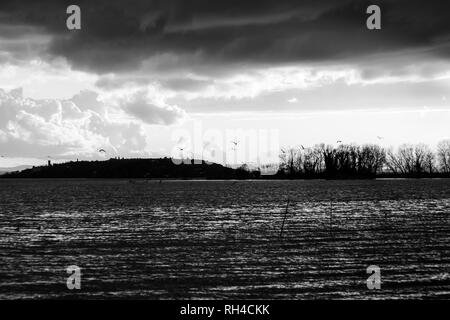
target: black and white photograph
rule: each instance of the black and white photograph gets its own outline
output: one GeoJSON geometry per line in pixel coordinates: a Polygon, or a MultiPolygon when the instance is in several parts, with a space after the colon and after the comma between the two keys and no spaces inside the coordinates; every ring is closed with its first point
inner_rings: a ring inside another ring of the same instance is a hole
{"type": "Polygon", "coordinates": [[[179,319],[224,317],[235,315],[274,316],[269,303],[246,303],[246,301],[377,300],[450,300],[450,1],[444,0],[78,0],[0,0],[0,300],[164,300],[189,302],[170,311],[179,319]],[[221,307],[206,307],[205,300],[224,301],[221,307]],[[239,307],[224,302],[240,301],[239,307]]]}

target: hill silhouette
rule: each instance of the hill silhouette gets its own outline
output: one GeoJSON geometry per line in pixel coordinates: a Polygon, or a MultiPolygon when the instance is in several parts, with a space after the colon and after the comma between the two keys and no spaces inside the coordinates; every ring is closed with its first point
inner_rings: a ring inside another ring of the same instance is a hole
{"type": "Polygon", "coordinates": [[[198,163],[194,164],[194,160],[186,160],[181,164],[176,164],[169,158],[164,158],[160,159],[112,159],[104,161],[75,161],[44,166],[35,167],[21,171],[7,173],[1,176],[3,178],[110,178],[151,179],[247,179],[256,178],[260,175],[259,171],[251,171],[243,167],[235,169],[227,167],[214,163],[208,163],[198,160],[198,163]]]}

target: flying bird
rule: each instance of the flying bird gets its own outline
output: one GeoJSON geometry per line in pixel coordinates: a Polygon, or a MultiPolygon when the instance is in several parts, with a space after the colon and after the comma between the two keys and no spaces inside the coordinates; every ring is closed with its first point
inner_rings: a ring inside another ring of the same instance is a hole
{"type": "Polygon", "coordinates": [[[107,152],[103,149],[99,149],[98,152],[101,153],[105,153],[107,152]]]}
{"type": "Polygon", "coordinates": [[[232,144],[234,144],[234,148],[233,146],[232,150],[236,151],[238,143],[240,142],[236,141],[231,141],[232,144]]]}
{"type": "Polygon", "coordinates": [[[376,137],[380,140],[384,139],[384,137],[378,136],[376,137]]]}
{"type": "Polygon", "coordinates": [[[305,147],[302,145],[300,145],[303,151],[304,149],[305,151],[305,147]]]}
{"type": "Polygon", "coordinates": [[[342,143],[342,141],[340,140],[338,140],[337,143],[342,143]]]}

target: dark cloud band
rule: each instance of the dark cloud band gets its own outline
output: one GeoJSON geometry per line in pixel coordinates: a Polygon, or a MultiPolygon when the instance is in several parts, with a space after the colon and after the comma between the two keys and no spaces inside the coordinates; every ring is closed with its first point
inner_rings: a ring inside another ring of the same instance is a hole
{"type": "Polygon", "coordinates": [[[54,56],[63,56],[77,68],[103,73],[140,68],[142,62],[156,56],[168,55],[178,57],[179,66],[201,64],[215,65],[240,64],[276,64],[306,62],[329,62],[352,59],[359,60],[368,54],[394,52],[407,49],[428,50],[430,55],[438,55],[445,58],[449,57],[448,43],[450,39],[450,1],[398,0],[354,1],[244,0],[211,1],[205,0],[116,1],[110,0],[92,1],[80,0],[76,2],[82,8],[82,31],[71,31],[65,30],[66,8],[72,1],[13,1],[3,0],[0,5],[0,25],[10,26],[0,31],[0,37],[11,37],[11,26],[23,26],[16,31],[18,36],[29,31],[30,25],[53,37],[47,52],[54,56]],[[378,4],[382,9],[382,30],[370,31],[366,28],[366,8],[371,4],[378,4]]]}

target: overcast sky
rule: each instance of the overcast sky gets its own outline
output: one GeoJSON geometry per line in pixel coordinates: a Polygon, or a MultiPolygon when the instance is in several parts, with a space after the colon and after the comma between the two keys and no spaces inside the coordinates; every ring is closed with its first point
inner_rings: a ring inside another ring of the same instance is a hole
{"type": "Polygon", "coordinates": [[[194,133],[201,125],[203,132],[215,130],[223,134],[224,153],[230,146],[230,130],[274,130],[281,146],[344,142],[379,143],[385,146],[423,142],[434,146],[439,140],[450,137],[450,4],[448,0],[337,1],[333,0],[214,0],[60,1],[17,1],[1,0],[0,5],[0,154],[0,167],[42,161],[46,159],[82,159],[115,156],[170,156],[177,145],[189,149],[188,139],[177,137],[180,132],[194,133]],[[382,30],[366,29],[366,9],[371,3],[381,6],[382,30]],[[68,31],[66,7],[76,3],[81,9],[81,30],[68,31]],[[107,155],[99,154],[99,148],[107,149],[107,155]]]}

